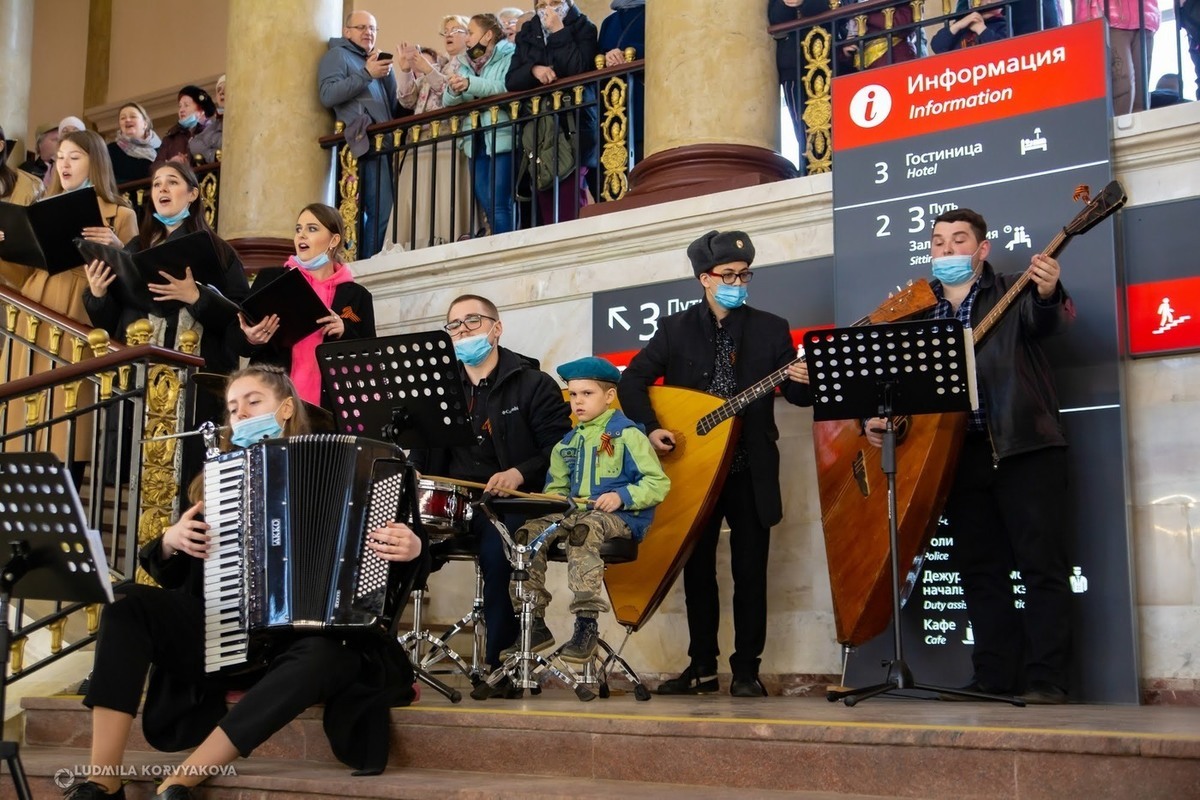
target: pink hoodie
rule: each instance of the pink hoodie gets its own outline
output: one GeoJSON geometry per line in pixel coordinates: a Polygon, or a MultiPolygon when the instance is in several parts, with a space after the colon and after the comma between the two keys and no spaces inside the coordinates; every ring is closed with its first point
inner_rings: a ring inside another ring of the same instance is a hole
{"type": "MultiPolygon", "coordinates": [[[[305,401],[317,405],[321,403],[321,381],[314,350],[324,341],[323,331],[318,330],[296,343],[292,348],[290,376],[301,398],[305,401]]],[[[326,307],[331,309],[337,285],[354,282],[353,275],[343,263],[336,263],[334,272],[326,280],[317,280],[312,272],[303,268],[294,256],[289,258],[285,265],[290,268],[299,269],[326,307]]]]}

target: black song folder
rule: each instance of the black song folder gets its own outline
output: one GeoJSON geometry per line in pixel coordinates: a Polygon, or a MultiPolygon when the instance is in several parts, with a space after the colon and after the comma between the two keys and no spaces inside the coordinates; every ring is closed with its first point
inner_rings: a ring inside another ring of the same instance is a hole
{"type": "Polygon", "coordinates": [[[176,238],[170,238],[146,250],[131,254],[125,250],[97,244],[80,239],[75,243],[82,255],[88,260],[98,259],[105,262],[114,272],[120,285],[119,291],[133,306],[157,313],[171,312],[182,306],[178,301],[157,300],[147,288],[149,283],[166,284],[160,270],[178,279],[184,278],[189,267],[197,284],[224,285],[224,266],[208,231],[199,231],[176,238]]]}
{"type": "Polygon", "coordinates": [[[298,268],[291,268],[263,285],[260,279],[254,282],[251,294],[241,303],[241,311],[250,324],[256,324],[268,315],[275,314],[280,318],[279,327],[271,341],[281,348],[288,349],[321,327],[317,320],[332,313],[321,300],[298,268]]]}
{"type": "Polygon", "coordinates": [[[83,265],[84,261],[73,243],[85,227],[104,227],[94,187],[87,187],[51,197],[28,206],[0,202],[0,231],[4,231],[5,239],[0,244],[0,259],[45,270],[55,274],[83,265]]]}

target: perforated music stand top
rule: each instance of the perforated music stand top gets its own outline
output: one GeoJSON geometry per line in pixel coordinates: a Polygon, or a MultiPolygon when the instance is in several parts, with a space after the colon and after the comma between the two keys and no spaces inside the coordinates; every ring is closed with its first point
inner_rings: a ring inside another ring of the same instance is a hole
{"type": "Polygon", "coordinates": [[[12,554],[14,543],[25,542],[28,546],[28,571],[14,583],[12,597],[92,603],[112,602],[113,595],[105,553],[98,533],[88,529],[85,514],[70,474],[53,454],[44,452],[0,453],[0,564],[6,563],[12,554]]]}
{"type": "Polygon", "coordinates": [[[806,332],[804,339],[810,383],[814,399],[814,420],[864,419],[878,416],[885,400],[890,402],[890,415],[964,411],[978,407],[973,340],[970,330],[957,319],[932,319],[870,326],[863,326],[806,332]]]}
{"type": "Polygon", "coordinates": [[[441,330],[376,338],[327,343],[318,346],[316,353],[324,389],[333,406],[336,432],[393,441],[406,448],[447,447],[471,445],[475,442],[457,361],[449,334],[441,330]]]}

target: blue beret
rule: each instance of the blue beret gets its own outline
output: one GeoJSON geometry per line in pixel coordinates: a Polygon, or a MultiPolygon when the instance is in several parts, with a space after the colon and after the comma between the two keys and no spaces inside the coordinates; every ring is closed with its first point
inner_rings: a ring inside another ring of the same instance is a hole
{"type": "Polygon", "coordinates": [[[621,375],[619,369],[606,359],[592,356],[578,359],[559,366],[557,372],[561,379],[568,382],[572,380],[593,380],[619,383],[621,375]]]}
{"type": "Polygon", "coordinates": [[[744,262],[751,265],[755,256],[755,249],[748,235],[740,231],[721,232],[714,230],[705,234],[689,245],[687,253],[697,277],[721,265],[736,262],[744,262]]]}

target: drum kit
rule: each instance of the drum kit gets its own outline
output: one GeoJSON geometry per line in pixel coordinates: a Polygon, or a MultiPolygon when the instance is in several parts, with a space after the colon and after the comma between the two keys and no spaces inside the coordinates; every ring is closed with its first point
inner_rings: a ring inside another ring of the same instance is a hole
{"type": "Polygon", "coordinates": [[[561,496],[511,490],[508,497],[483,495],[485,484],[426,474],[418,482],[418,504],[421,520],[436,558],[473,561],[475,572],[475,591],[471,609],[462,618],[439,633],[426,629],[423,617],[426,589],[419,586],[412,594],[412,629],[399,638],[422,679],[453,702],[461,700],[461,694],[432,676],[459,673],[476,686],[486,682],[493,689],[507,677],[516,691],[540,692],[538,674],[545,671],[573,690],[580,700],[590,700],[598,696],[588,686],[598,685],[600,697],[608,696],[607,673],[613,668],[631,680],[638,700],[649,699],[649,693],[626,662],[606,642],[601,642],[601,653],[578,672],[552,655],[532,652],[530,643],[534,609],[532,598],[522,590],[533,556],[545,546],[552,561],[554,557],[558,526],[553,526],[527,544],[517,544],[502,519],[515,515],[526,518],[571,511],[576,506],[561,496]],[[488,676],[484,662],[483,580],[478,563],[479,540],[471,534],[471,521],[476,514],[484,514],[502,537],[511,563],[518,596],[524,598],[519,611],[520,631],[517,651],[507,658],[504,664],[488,676]],[[472,633],[472,649],[468,659],[450,645],[451,638],[468,631],[472,633]]]}

